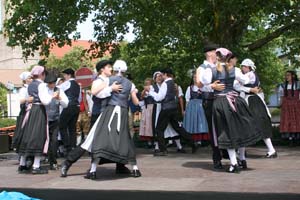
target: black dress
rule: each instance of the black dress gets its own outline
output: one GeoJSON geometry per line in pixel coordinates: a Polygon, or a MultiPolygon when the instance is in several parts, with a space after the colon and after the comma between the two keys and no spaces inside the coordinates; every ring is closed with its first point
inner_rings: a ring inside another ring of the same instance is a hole
{"type": "Polygon", "coordinates": [[[219,148],[228,149],[236,149],[240,147],[245,147],[254,144],[261,139],[261,130],[255,126],[255,121],[249,109],[247,104],[244,99],[239,96],[238,93],[233,90],[233,83],[235,79],[235,67],[226,72],[225,66],[221,66],[223,67],[223,72],[218,72],[215,68],[213,71],[213,80],[220,80],[220,82],[225,84],[225,89],[221,92],[215,91],[215,99],[213,103],[213,131],[216,136],[219,148]]]}
{"type": "Polygon", "coordinates": [[[17,153],[22,156],[40,156],[47,152],[48,149],[46,144],[47,136],[47,118],[46,113],[45,106],[41,104],[41,102],[38,96],[38,87],[41,82],[34,80],[28,87],[28,94],[34,98],[33,103],[28,105],[27,112],[24,119],[26,122],[22,131],[17,148],[17,153]]]}

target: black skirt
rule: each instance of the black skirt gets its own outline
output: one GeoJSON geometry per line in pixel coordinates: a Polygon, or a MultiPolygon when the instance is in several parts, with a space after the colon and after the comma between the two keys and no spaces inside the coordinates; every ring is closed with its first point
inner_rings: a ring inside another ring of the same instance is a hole
{"type": "Polygon", "coordinates": [[[263,139],[270,138],[271,138],[272,134],[272,127],[271,120],[266,109],[266,107],[265,105],[259,96],[255,95],[248,97],[248,103],[250,111],[251,112],[253,116],[255,121],[255,125],[261,130],[262,137],[263,139]]]}
{"type": "Polygon", "coordinates": [[[261,131],[255,126],[255,122],[244,99],[240,97],[235,97],[235,104],[236,111],[231,107],[226,97],[227,96],[218,96],[213,103],[213,131],[216,136],[219,148],[224,149],[236,149],[240,147],[245,147],[254,144],[261,139],[261,131]]]}
{"type": "Polygon", "coordinates": [[[22,137],[22,126],[23,120],[25,116],[26,112],[26,106],[24,105],[22,105],[20,110],[19,115],[17,118],[16,125],[16,127],[12,141],[12,146],[13,148],[17,148],[17,146],[18,146],[20,142],[20,138],[22,137]]]}
{"type": "Polygon", "coordinates": [[[33,104],[29,114],[28,120],[22,130],[22,132],[17,149],[17,153],[22,156],[40,156],[44,154],[44,146],[47,139],[47,120],[45,107],[43,105],[39,105],[33,104]]]}
{"type": "Polygon", "coordinates": [[[120,130],[117,130],[118,118],[118,114],[113,112],[115,106],[108,106],[103,112],[97,125],[94,136],[91,151],[93,159],[97,159],[100,158],[100,163],[112,162],[126,164],[130,163],[131,164],[136,164],[136,157],[134,144],[130,134],[129,128],[128,115],[128,109],[121,107],[121,111],[120,130]],[[111,129],[108,128],[111,117],[112,115],[112,120],[110,126],[111,129]]]}

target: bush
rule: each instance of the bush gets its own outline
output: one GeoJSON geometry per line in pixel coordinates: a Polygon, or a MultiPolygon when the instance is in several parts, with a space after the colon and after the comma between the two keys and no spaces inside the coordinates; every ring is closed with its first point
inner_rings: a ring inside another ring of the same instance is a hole
{"type": "Polygon", "coordinates": [[[16,124],[16,120],[15,119],[7,118],[1,118],[0,121],[0,128],[11,126],[12,126],[16,124]]]}

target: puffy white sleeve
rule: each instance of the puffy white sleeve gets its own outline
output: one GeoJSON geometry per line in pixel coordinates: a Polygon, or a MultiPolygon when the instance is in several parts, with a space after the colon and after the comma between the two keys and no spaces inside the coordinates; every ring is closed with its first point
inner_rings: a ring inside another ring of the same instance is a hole
{"type": "Polygon", "coordinates": [[[56,86],[59,88],[64,91],[68,90],[69,89],[71,85],[70,81],[66,81],[61,84],[62,85],[56,86]]]}
{"type": "Polygon", "coordinates": [[[42,104],[45,105],[51,104],[50,103],[52,100],[53,96],[50,94],[49,93],[48,86],[47,88],[46,83],[40,83],[38,87],[38,95],[40,99],[42,104]]]}
{"type": "Polygon", "coordinates": [[[256,80],[256,77],[253,71],[252,70],[249,74],[249,82],[250,84],[254,84],[256,80]]]}
{"type": "Polygon", "coordinates": [[[190,95],[190,87],[187,87],[187,89],[185,95],[186,102],[190,101],[191,96],[190,95]]]}
{"type": "Polygon", "coordinates": [[[60,105],[64,108],[66,108],[68,105],[69,101],[64,91],[63,90],[59,90],[59,94],[60,98],[61,98],[59,102],[60,102],[60,105]]]}
{"type": "Polygon", "coordinates": [[[212,81],[212,72],[210,68],[204,69],[204,68],[200,66],[199,68],[198,66],[197,72],[197,76],[199,76],[200,80],[200,81],[203,85],[207,85],[211,83],[212,81]]]}
{"type": "Polygon", "coordinates": [[[184,96],[183,91],[181,87],[181,86],[178,85],[178,97],[180,97],[184,96]]]}
{"type": "Polygon", "coordinates": [[[149,91],[149,95],[153,97],[155,101],[161,101],[165,98],[167,91],[167,85],[164,81],[161,85],[161,86],[158,93],[157,93],[154,91],[149,91]]]}
{"type": "MultiPolygon", "coordinates": [[[[111,96],[112,89],[111,87],[107,85],[108,86],[104,88],[94,96],[98,97],[96,98],[102,98],[100,99],[105,98],[111,96]]],[[[105,82],[100,79],[98,79],[94,81],[93,84],[95,84],[99,85],[105,82]]]]}
{"type": "Polygon", "coordinates": [[[243,85],[250,83],[250,79],[249,74],[243,74],[240,69],[236,67],[235,70],[235,79],[241,83],[243,85]]]}
{"type": "Polygon", "coordinates": [[[28,98],[28,93],[27,88],[23,87],[21,89],[20,87],[19,94],[18,92],[19,98],[20,100],[24,100],[24,99],[28,98]]]}
{"type": "Polygon", "coordinates": [[[136,90],[136,87],[134,83],[132,83],[131,90],[130,92],[134,92],[132,91],[136,90]]]}
{"type": "Polygon", "coordinates": [[[234,88],[236,91],[249,93],[251,88],[250,87],[246,87],[242,85],[236,80],[234,82],[234,88]]]}

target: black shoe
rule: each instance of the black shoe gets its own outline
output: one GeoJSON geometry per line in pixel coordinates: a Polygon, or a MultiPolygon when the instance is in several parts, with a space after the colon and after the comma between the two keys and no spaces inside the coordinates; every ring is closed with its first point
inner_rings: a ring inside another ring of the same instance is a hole
{"type": "Polygon", "coordinates": [[[87,173],[84,177],[85,179],[96,180],[96,172],[87,172],[87,173]]]}
{"type": "Polygon", "coordinates": [[[238,165],[233,165],[235,166],[231,165],[230,164],[229,170],[228,168],[227,172],[232,173],[239,173],[240,172],[239,169],[238,165]]]}
{"type": "Polygon", "coordinates": [[[26,166],[21,166],[21,164],[18,168],[18,173],[23,174],[29,173],[30,172],[30,168],[29,168],[26,166]]]}
{"type": "Polygon", "coordinates": [[[33,168],[32,170],[32,174],[36,175],[39,174],[48,174],[48,170],[44,169],[41,169],[40,167],[38,168],[33,168]]]}
{"type": "Polygon", "coordinates": [[[127,167],[123,166],[117,166],[116,169],[116,174],[131,174],[131,172],[127,167]]]}
{"type": "Polygon", "coordinates": [[[277,158],[278,157],[277,152],[275,152],[271,154],[267,153],[265,157],[266,158],[277,158]]]}
{"type": "Polygon", "coordinates": [[[167,156],[168,154],[168,152],[166,151],[160,151],[158,152],[154,152],[154,156],[167,156]]]}
{"type": "Polygon", "coordinates": [[[217,160],[215,160],[214,159],[213,164],[214,169],[220,170],[218,169],[223,169],[223,165],[222,165],[221,161],[217,160]]]}
{"type": "Polygon", "coordinates": [[[238,166],[243,169],[247,169],[247,164],[246,160],[238,160],[238,166]]]}
{"type": "Polygon", "coordinates": [[[57,164],[50,164],[50,165],[49,169],[52,170],[58,170],[59,168],[57,164]]]}
{"type": "Polygon", "coordinates": [[[136,169],[138,170],[133,170],[132,172],[132,176],[136,178],[139,177],[141,177],[142,176],[140,170],[136,169]]]}
{"type": "Polygon", "coordinates": [[[69,168],[70,168],[71,164],[70,166],[66,161],[64,161],[61,166],[61,177],[67,177],[67,173],[69,168]]]}
{"type": "Polygon", "coordinates": [[[180,153],[187,153],[182,147],[181,149],[177,149],[177,152],[180,153]]]}

